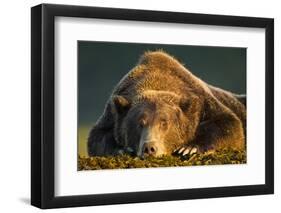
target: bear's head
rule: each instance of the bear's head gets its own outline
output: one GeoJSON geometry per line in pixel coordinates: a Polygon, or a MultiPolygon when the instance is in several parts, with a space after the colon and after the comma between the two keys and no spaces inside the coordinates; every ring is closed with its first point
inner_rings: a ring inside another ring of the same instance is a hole
{"type": "Polygon", "coordinates": [[[171,92],[155,91],[148,91],[130,101],[128,97],[118,95],[113,97],[113,104],[116,111],[115,134],[115,138],[119,144],[123,146],[133,154],[140,157],[151,156],[171,155],[175,149],[193,139],[199,122],[199,112],[198,107],[201,106],[198,102],[198,98],[194,96],[186,97],[181,97],[171,92]]]}

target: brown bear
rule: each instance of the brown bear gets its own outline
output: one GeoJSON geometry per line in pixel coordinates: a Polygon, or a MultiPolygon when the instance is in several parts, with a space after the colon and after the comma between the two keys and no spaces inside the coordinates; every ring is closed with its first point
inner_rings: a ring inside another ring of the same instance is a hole
{"type": "Polygon", "coordinates": [[[129,153],[140,157],[151,156],[156,156],[176,154],[183,155],[190,155],[194,153],[200,153],[226,147],[230,147],[236,149],[245,149],[246,121],[246,98],[212,86],[206,83],[194,75],[173,57],[162,51],[148,51],[140,59],[138,64],[128,74],[123,77],[114,90],[106,105],[103,113],[90,132],[88,139],[88,152],[89,156],[99,156],[116,155],[122,153],[129,153]]]}

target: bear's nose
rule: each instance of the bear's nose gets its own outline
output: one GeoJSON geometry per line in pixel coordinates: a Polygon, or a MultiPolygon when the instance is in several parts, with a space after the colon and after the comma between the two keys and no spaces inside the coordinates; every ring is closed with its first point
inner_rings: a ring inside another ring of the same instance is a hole
{"type": "Polygon", "coordinates": [[[144,146],[143,150],[144,154],[148,155],[152,155],[152,156],[156,155],[157,149],[156,144],[152,142],[148,142],[150,143],[145,143],[144,146]]]}

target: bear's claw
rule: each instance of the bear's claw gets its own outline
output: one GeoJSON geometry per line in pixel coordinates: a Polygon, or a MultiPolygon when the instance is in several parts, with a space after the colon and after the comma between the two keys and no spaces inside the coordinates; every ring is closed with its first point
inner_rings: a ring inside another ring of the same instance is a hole
{"type": "Polygon", "coordinates": [[[192,155],[198,153],[199,150],[197,146],[187,145],[185,146],[184,146],[176,150],[175,149],[175,154],[183,156],[190,155],[192,155]]]}

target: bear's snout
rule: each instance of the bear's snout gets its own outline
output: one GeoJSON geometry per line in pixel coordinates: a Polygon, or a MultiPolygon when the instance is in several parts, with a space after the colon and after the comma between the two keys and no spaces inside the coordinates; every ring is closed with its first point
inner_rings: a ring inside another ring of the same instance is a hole
{"type": "Polygon", "coordinates": [[[144,155],[155,156],[157,153],[157,149],[158,149],[156,145],[156,143],[152,142],[148,142],[150,143],[145,143],[143,147],[143,151],[144,155]]]}

